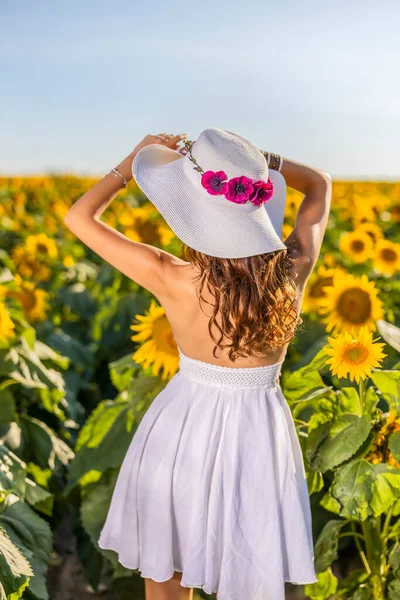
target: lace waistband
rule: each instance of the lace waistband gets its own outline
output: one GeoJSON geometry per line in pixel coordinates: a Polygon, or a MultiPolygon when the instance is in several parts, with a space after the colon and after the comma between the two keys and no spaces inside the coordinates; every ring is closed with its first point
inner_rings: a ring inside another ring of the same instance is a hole
{"type": "Polygon", "coordinates": [[[178,348],[180,359],[179,366],[182,374],[194,380],[212,385],[222,386],[232,388],[263,388],[272,387],[279,384],[279,377],[282,364],[283,361],[270,365],[258,367],[247,367],[239,368],[216,365],[188,357],[178,348]]]}

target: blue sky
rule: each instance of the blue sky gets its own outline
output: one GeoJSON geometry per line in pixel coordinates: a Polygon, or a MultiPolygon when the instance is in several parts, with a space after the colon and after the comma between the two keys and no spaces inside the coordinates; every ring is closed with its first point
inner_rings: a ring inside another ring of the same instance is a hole
{"type": "Polygon", "coordinates": [[[330,172],[334,178],[400,179],[400,79],[397,74],[400,61],[399,23],[400,5],[396,0],[345,0],[326,1],[204,0],[180,2],[176,0],[84,1],[53,2],[40,0],[34,2],[0,3],[1,34],[0,41],[1,95],[0,174],[63,172],[102,175],[123,159],[147,133],[187,133],[192,140],[207,126],[231,130],[254,141],[258,146],[330,172]]]}

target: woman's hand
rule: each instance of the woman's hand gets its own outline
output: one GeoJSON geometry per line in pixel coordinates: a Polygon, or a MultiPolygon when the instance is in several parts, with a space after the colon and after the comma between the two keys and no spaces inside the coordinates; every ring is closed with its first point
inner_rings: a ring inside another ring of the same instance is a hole
{"type": "Polygon", "coordinates": [[[175,150],[178,150],[178,144],[182,139],[187,137],[186,133],[176,135],[163,133],[158,135],[153,135],[149,134],[136,146],[130,155],[134,157],[141,149],[148,145],[155,144],[160,144],[175,150]]]}
{"type": "Polygon", "coordinates": [[[187,134],[182,134],[176,135],[163,133],[158,135],[147,135],[134,149],[126,158],[117,165],[117,168],[124,177],[129,181],[132,179],[132,161],[140,150],[146,146],[153,144],[160,144],[175,150],[180,150],[177,145],[183,138],[187,137],[187,134]]]}

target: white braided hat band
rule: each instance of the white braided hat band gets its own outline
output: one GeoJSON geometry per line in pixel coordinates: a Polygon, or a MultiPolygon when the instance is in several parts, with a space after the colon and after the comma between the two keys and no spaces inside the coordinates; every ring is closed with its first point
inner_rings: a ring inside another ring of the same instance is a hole
{"type": "Polygon", "coordinates": [[[222,195],[212,195],[202,186],[200,174],[189,157],[160,144],[151,144],[141,149],[133,160],[132,173],[139,187],[159,211],[175,234],[188,246],[207,255],[224,258],[238,258],[267,253],[286,248],[282,240],[282,228],[286,199],[286,182],[279,172],[268,169],[266,159],[257,147],[248,140],[234,133],[216,128],[209,128],[202,131],[191,149],[192,155],[204,171],[224,171],[229,179],[242,176],[250,177],[253,181],[272,179],[274,190],[272,198],[259,206],[249,202],[239,204],[229,201],[222,195]]]}

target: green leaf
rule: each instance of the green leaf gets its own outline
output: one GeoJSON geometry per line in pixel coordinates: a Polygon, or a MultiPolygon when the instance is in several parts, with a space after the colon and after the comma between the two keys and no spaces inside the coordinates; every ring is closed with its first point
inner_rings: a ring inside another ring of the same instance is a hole
{"type": "Polygon", "coordinates": [[[390,552],[389,557],[389,563],[392,569],[395,576],[395,577],[400,578],[400,543],[397,542],[393,547],[390,552]]]}
{"type": "Polygon", "coordinates": [[[325,351],[325,347],[321,348],[309,362],[300,369],[297,370],[298,373],[300,370],[303,375],[317,371],[323,370],[326,366],[326,362],[328,357],[325,351]]]}
{"type": "Polygon", "coordinates": [[[12,421],[14,417],[14,415],[16,408],[14,397],[11,391],[7,389],[0,389],[0,424],[8,423],[12,421]]]}
{"type": "Polygon", "coordinates": [[[84,319],[91,319],[96,310],[96,304],[84,284],[79,282],[72,285],[59,291],[59,299],[63,307],[68,307],[70,311],[78,315],[84,319]]]}
{"type": "Polygon", "coordinates": [[[21,431],[19,425],[14,421],[6,424],[0,425],[0,444],[4,444],[12,450],[17,451],[21,444],[21,431]]]}
{"type": "Polygon", "coordinates": [[[32,327],[28,327],[23,331],[22,335],[25,339],[28,345],[31,350],[34,350],[34,348],[36,340],[36,332],[34,328],[32,327]]]}
{"type": "Polygon", "coordinates": [[[31,350],[25,339],[21,337],[21,345],[11,349],[6,358],[10,365],[9,376],[20,383],[25,387],[30,388],[46,388],[64,390],[64,381],[61,373],[53,369],[46,368],[35,352],[31,350]]]}
{"type": "MultiPolygon", "coordinates": [[[[399,516],[400,514],[400,499],[398,499],[394,504],[392,510],[392,515],[395,516],[399,516]]],[[[398,529],[399,530],[397,530],[400,536],[400,519],[396,521],[396,522],[393,526],[391,531],[396,528],[397,525],[398,529]]]]}
{"type": "Polygon", "coordinates": [[[374,515],[378,516],[387,511],[400,496],[400,470],[384,463],[380,463],[373,465],[376,475],[376,479],[371,502],[371,507],[374,515]]]}
{"type": "Polygon", "coordinates": [[[52,516],[53,507],[54,499],[54,495],[38,485],[33,481],[26,477],[26,489],[25,500],[38,511],[49,516],[52,516]]]}
{"type": "Polygon", "coordinates": [[[330,491],[333,497],[340,505],[340,515],[344,517],[355,517],[364,521],[368,516],[378,516],[387,511],[400,496],[400,470],[383,463],[373,464],[358,458],[338,468],[335,472],[330,491]]]}
{"type": "Polygon", "coordinates": [[[343,526],[348,523],[344,520],[340,520],[332,519],[327,522],[323,528],[319,536],[315,546],[315,568],[317,573],[326,571],[338,557],[339,534],[343,526]]]}
{"type": "Polygon", "coordinates": [[[81,491],[81,510],[82,522],[88,526],[84,527],[96,546],[98,537],[104,524],[108,512],[111,499],[119,471],[119,467],[114,469],[109,469],[101,475],[100,479],[96,481],[88,483],[81,491]]]}
{"type": "Polygon", "coordinates": [[[55,364],[59,367],[63,369],[67,369],[69,367],[70,359],[66,356],[61,355],[49,346],[38,340],[35,343],[34,347],[34,351],[41,361],[48,360],[55,364]]]}
{"type": "Polygon", "coordinates": [[[74,453],[64,441],[57,437],[49,427],[44,423],[33,417],[20,414],[20,423],[23,439],[22,451],[24,459],[27,461],[34,462],[43,469],[49,468],[53,471],[57,461],[63,465],[67,465],[69,461],[73,459],[74,453]]]}
{"type": "Polygon", "coordinates": [[[364,585],[369,576],[363,567],[359,569],[355,569],[350,572],[349,576],[343,579],[339,580],[338,585],[336,597],[344,600],[345,599],[350,598],[350,594],[352,599],[353,600],[360,593],[359,599],[366,591],[369,593],[372,591],[364,585]],[[355,592],[356,596],[353,595],[355,592]]]}
{"type": "Polygon", "coordinates": [[[383,339],[391,346],[399,352],[400,352],[400,328],[382,319],[376,321],[376,323],[378,330],[383,339]]]}
{"type": "Polygon", "coordinates": [[[400,597],[400,579],[396,579],[396,580],[391,581],[388,587],[388,600],[398,600],[400,597]]]}
{"type": "Polygon", "coordinates": [[[323,496],[320,501],[320,505],[326,510],[335,514],[340,515],[341,507],[340,503],[331,495],[331,493],[330,489],[328,489],[323,496]]]}
{"type": "Polygon", "coordinates": [[[0,491],[5,491],[12,490],[14,494],[24,498],[26,487],[25,477],[26,478],[26,464],[21,460],[9,449],[0,443],[0,491]]]}
{"type": "Polygon", "coordinates": [[[303,370],[307,367],[304,367],[292,373],[282,373],[282,386],[285,396],[289,402],[300,401],[305,401],[317,394],[326,392],[329,388],[324,383],[318,372],[309,372],[303,373],[303,370]]]}
{"type": "Polygon", "coordinates": [[[132,359],[132,354],[129,354],[109,364],[111,380],[113,384],[120,392],[127,388],[129,384],[132,380],[134,373],[136,369],[136,364],[132,359]]]}
{"type": "Polygon", "coordinates": [[[106,400],[99,403],[86,421],[79,434],[75,449],[76,453],[84,447],[91,448],[97,448],[109,432],[111,427],[119,417],[120,413],[125,413],[128,406],[128,402],[117,402],[113,400],[106,400]]]}
{"type": "Polygon", "coordinates": [[[375,413],[376,407],[380,400],[380,397],[377,392],[374,386],[370,385],[367,389],[364,401],[364,412],[371,415],[375,413]]]}
{"type": "Polygon", "coordinates": [[[364,583],[355,593],[351,598],[351,600],[373,600],[374,596],[372,591],[370,587],[367,583],[364,583]]]}
{"type": "Polygon", "coordinates": [[[82,490],[81,515],[82,523],[94,546],[100,551],[116,566],[118,563],[117,554],[112,551],[100,549],[97,542],[106,519],[110,504],[119,469],[113,469],[104,473],[99,481],[93,484],[89,484],[82,490]]]}
{"type": "Polygon", "coordinates": [[[131,381],[128,389],[123,392],[116,400],[108,400],[101,402],[89,418],[82,429],[78,439],[76,455],[70,466],[70,478],[65,493],[69,493],[82,477],[94,468],[102,473],[107,469],[120,466],[134,434],[134,430],[156,395],[165,387],[166,383],[160,377],[140,375],[131,381]]]}
{"type": "Polygon", "coordinates": [[[336,417],[343,414],[354,414],[362,417],[358,391],[352,387],[345,387],[340,390],[330,390],[321,397],[311,403],[315,410],[308,422],[308,432],[325,422],[332,421],[336,417]]]}
{"type": "Polygon", "coordinates": [[[307,441],[306,455],[313,469],[323,472],[327,471],[349,459],[356,451],[366,439],[371,429],[371,419],[367,414],[362,417],[351,414],[344,414],[333,420],[322,424],[310,432],[307,441]]]}
{"type": "Polygon", "coordinates": [[[120,295],[115,298],[115,304],[104,308],[103,314],[97,314],[94,323],[93,328],[94,340],[101,336],[100,345],[105,348],[119,348],[130,341],[130,338],[133,333],[129,326],[135,321],[136,314],[141,314],[148,308],[148,299],[146,296],[134,292],[124,295],[120,295]]]}
{"type": "Polygon", "coordinates": [[[4,529],[0,526],[0,585],[3,585],[4,598],[12,598],[16,600],[21,597],[23,591],[28,584],[30,578],[33,574],[30,564],[20,550],[11,540],[4,529]]]}
{"type": "Polygon", "coordinates": [[[389,437],[389,443],[388,441],[389,448],[392,454],[396,461],[400,462],[400,430],[396,431],[394,431],[389,437]]]}
{"type": "Polygon", "coordinates": [[[306,469],[306,476],[309,494],[310,495],[319,491],[323,488],[324,485],[323,474],[317,471],[306,469]]]}
{"type": "Polygon", "coordinates": [[[8,503],[6,507],[0,515],[0,526],[5,530],[13,544],[17,546],[25,557],[29,562],[34,574],[31,578],[29,584],[29,591],[33,596],[39,600],[48,600],[48,596],[45,576],[52,547],[52,536],[50,528],[46,521],[41,518],[26,504],[13,495],[8,497],[8,503]]]}
{"type": "Polygon", "coordinates": [[[49,484],[49,480],[50,480],[52,476],[52,472],[49,468],[43,469],[32,462],[27,462],[26,469],[28,474],[31,475],[35,482],[41,487],[48,488],[49,484]]]}
{"type": "Polygon", "coordinates": [[[336,591],[338,584],[338,580],[333,574],[329,567],[326,571],[317,574],[318,582],[311,584],[305,584],[304,591],[307,597],[313,600],[326,600],[330,598],[336,591]]]}
{"type": "Polygon", "coordinates": [[[100,403],[84,425],[80,433],[77,444],[75,457],[70,466],[69,481],[66,492],[70,490],[84,475],[95,467],[99,471],[104,471],[109,468],[120,467],[133,436],[133,432],[127,426],[128,413],[131,405],[128,401],[124,402],[116,402],[109,399],[100,403]]]}
{"type": "Polygon", "coordinates": [[[341,410],[345,413],[357,414],[358,416],[362,416],[361,410],[360,401],[358,390],[354,387],[343,387],[339,390],[340,404],[341,410]]]}
{"type": "Polygon", "coordinates": [[[389,406],[395,410],[400,415],[400,370],[391,370],[372,370],[370,377],[375,385],[382,393],[389,406]]]}
{"type": "Polygon", "coordinates": [[[59,328],[57,328],[46,337],[46,343],[64,356],[69,358],[72,364],[77,367],[88,369],[92,368],[94,361],[94,353],[91,347],[83,344],[59,328]]]}

